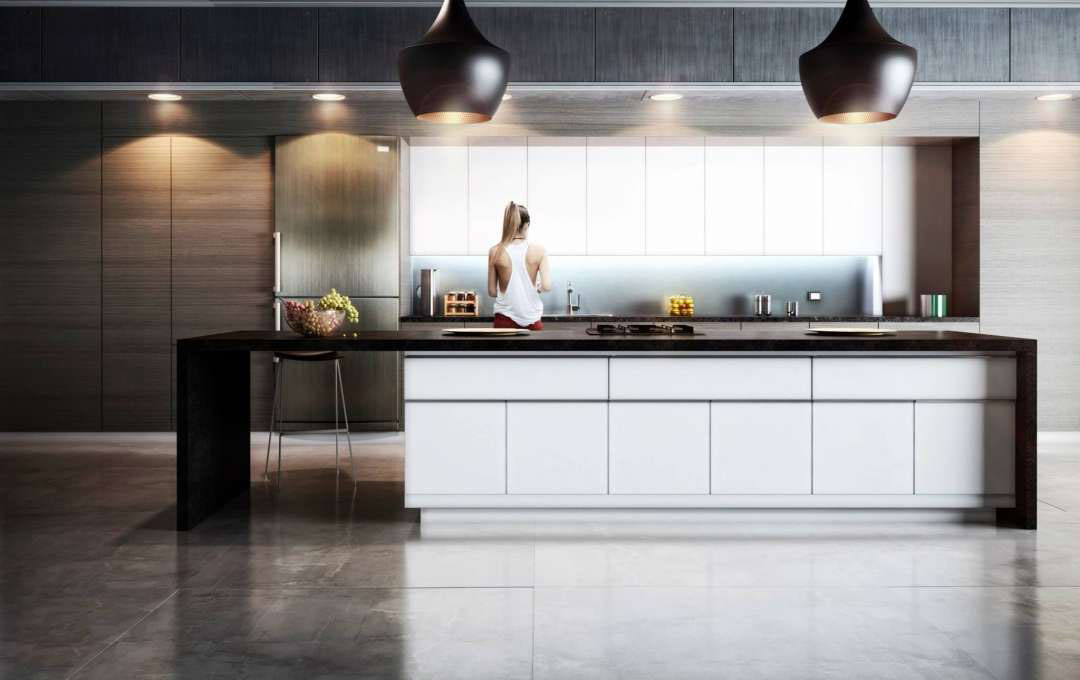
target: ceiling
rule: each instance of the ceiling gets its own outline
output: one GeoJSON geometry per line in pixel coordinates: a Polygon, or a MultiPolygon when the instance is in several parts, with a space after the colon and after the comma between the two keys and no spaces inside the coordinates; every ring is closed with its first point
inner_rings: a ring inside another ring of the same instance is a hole
{"type": "MultiPolygon", "coordinates": [[[[236,6],[438,6],[442,0],[175,0],[0,0],[0,6],[236,6]]],[[[605,7],[692,6],[754,6],[823,7],[844,5],[844,0],[467,0],[468,6],[554,6],[605,7]]],[[[871,0],[871,4],[877,7],[1080,7],[1080,0],[871,0]]]]}

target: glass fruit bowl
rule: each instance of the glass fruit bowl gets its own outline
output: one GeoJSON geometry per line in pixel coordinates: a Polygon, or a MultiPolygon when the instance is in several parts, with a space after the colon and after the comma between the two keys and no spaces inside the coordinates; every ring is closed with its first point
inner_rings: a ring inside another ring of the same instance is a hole
{"type": "Polygon", "coordinates": [[[346,315],[345,311],[336,309],[322,310],[318,309],[314,301],[300,301],[285,300],[285,315],[287,324],[293,331],[308,337],[326,337],[332,335],[340,329],[344,322],[346,315]]]}

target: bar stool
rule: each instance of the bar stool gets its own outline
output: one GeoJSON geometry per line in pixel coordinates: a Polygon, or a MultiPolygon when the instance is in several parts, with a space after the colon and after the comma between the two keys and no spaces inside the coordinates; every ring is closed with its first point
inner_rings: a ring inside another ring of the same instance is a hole
{"type": "Polygon", "coordinates": [[[264,474],[268,477],[269,460],[272,440],[276,423],[278,427],[278,465],[277,472],[279,484],[281,477],[282,455],[282,439],[285,433],[281,426],[285,397],[287,363],[292,361],[312,363],[319,362],[332,362],[333,370],[335,421],[335,469],[339,474],[339,435],[341,431],[338,416],[338,405],[340,396],[341,412],[344,418],[344,432],[347,440],[353,481],[356,482],[356,474],[340,365],[342,355],[335,351],[300,352],[290,351],[288,352],[275,352],[275,386],[264,474]]]}

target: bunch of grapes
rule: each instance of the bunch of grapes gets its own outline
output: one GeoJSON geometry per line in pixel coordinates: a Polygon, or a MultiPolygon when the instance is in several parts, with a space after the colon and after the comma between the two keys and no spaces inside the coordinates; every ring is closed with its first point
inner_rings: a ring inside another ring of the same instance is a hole
{"type": "Polygon", "coordinates": [[[297,332],[310,337],[321,337],[328,336],[339,328],[344,318],[345,313],[340,310],[323,310],[317,309],[316,304],[309,300],[301,302],[286,299],[285,303],[286,319],[290,327],[297,332]]]}
{"type": "Polygon", "coordinates": [[[347,320],[351,323],[356,323],[358,320],[358,312],[351,302],[349,298],[338,293],[334,287],[330,292],[322,297],[318,303],[318,309],[323,310],[337,310],[345,312],[347,320]]]}

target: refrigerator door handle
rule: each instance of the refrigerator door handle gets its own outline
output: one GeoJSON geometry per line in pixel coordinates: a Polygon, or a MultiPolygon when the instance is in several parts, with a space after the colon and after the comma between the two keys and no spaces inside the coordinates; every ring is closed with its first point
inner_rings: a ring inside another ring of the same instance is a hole
{"type": "Polygon", "coordinates": [[[274,283],[273,292],[280,295],[281,289],[281,232],[273,232],[274,264],[274,283]]]}

